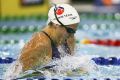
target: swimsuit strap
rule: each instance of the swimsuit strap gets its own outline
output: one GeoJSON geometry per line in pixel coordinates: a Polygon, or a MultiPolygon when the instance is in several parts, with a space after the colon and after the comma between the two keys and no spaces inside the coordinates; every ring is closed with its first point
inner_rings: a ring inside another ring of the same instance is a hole
{"type": "Polygon", "coordinates": [[[52,59],[54,59],[59,58],[60,60],[60,51],[59,53],[58,49],[51,38],[50,37],[45,31],[41,31],[46,35],[47,35],[50,40],[51,40],[52,52],[52,59]]]}
{"type": "Polygon", "coordinates": [[[48,37],[51,41],[51,43],[54,47],[55,45],[53,41],[48,34],[44,31],[41,31],[47,36],[48,36],[48,37]]]}

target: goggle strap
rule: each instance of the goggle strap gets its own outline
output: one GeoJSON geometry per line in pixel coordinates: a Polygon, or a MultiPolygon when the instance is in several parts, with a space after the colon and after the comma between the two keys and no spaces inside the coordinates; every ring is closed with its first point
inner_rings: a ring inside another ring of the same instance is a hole
{"type": "Polygon", "coordinates": [[[60,26],[64,26],[66,29],[66,26],[61,22],[59,20],[56,14],[57,7],[55,3],[54,13],[56,20],[62,25],[60,26]]]}

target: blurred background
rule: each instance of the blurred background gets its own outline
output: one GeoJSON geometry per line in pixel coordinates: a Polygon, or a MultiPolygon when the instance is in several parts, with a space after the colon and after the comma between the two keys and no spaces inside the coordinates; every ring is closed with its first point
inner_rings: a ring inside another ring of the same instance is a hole
{"type": "Polygon", "coordinates": [[[47,14],[49,9],[51,5],[51,3],[68,3],[75,7],[79,13],[81,20],[80,24],[79,24],[77,33],[75,34],[76,38],[76,43],[80,45],[78,49],[80,50],[82,54],[89,54],[91,55],[96,54],[102,56],[111,56],[109,55],[116,56],[120,56],[120,0],[0,0],[0,74],[1,76],[6,69],[7,65],[17,58],[17,57],[20,52],[20,50],[24,45],[31,37],[33,33],[39,31],[46,25],[47,19],[47,14]]]}

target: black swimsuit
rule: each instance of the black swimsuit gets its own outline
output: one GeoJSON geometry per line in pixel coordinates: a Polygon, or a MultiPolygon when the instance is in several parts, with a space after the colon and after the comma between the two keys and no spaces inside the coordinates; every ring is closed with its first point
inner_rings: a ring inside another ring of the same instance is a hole
{"type": "MultiPolygon", "coordinates": [[[[47,35],[50,40],[51,40],[52,52],[52,59],[57,58],[61,59],[60,58],[60,51],[59,53],[58,49],[51,38],[50,37],[46,32],[42,31],[45,35],[47,35]]],[[[67,44],[67,41],[64,45],[65,52],[69,54],[71,54],[70,50],[67,44]]]]}

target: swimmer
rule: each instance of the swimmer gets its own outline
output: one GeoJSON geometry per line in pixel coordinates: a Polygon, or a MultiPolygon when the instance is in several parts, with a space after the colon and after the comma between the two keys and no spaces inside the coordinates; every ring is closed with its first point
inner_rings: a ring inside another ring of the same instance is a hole
{"type": "Polygon", "coordinates": [[[51,60],[56,59],[60,59],[60,58],[65,56],[66,55],[74,55],[75,40],[74,35],[77,29],[77,27],[80,21],[80,17],[79,17],[78,13],[75,8],[68,4],[58,4],[52,7],[51,7],[48,13],[48,19],[47,26],[41,31],[36,33],[32,36],[31,40],[27,42],[23,48],[19,57],[17,60],[18,61],[19,61],[22,66],[22,72],[29,70],[33,70],[42,65],[47,65],[51,60]],[[60,50],[61,48],[63,51],[62,53],[60,50]]]}
{"type": "Polygon", "coordinates": [[[76,32],[78,24],[80,21],[79,15],[78,14],[76,10],[71,6],[67,4],[58,4],[50,8],[48,15],[48,24],[41,32],[37,32],[37,33],[33,35],[32,39],[25,45],[21,52],[21,56],[20,56],[19,60],[22,65],[22,70],[25,71],[30,69],[34,69],[38,66],[40,65],[44,65],[48,64],[50,60],[57,58],[58,60],[62,56],[58,49],[59,46],[63,46],[66,53],[70,55],[73,55],[74,48],[75,44],[74,33],[76,32]]]}

